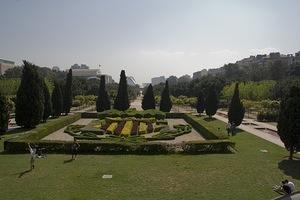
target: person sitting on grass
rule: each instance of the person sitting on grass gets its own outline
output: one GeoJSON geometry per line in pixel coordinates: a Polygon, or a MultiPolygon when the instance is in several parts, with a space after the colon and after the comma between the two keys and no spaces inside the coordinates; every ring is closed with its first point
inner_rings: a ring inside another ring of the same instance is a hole
{"type": "Polygon", "coordinates": [[[72,160],[75,160],[77,156],[79,149],[80,146],[75,137],[74,140],[74,141],[71,146],[72,156],[72,160]]]}
{"type": "MultiPolygon", "coordinates": [[[[281,182],[283,184],[280,186],[277,185],[273,186],[273,191],[274,191],[282,195],[289,194],[291,194],[295,189],[295,187],[294,187],[292,192],[292,188],[290,186],[289,184],[288,186],[288,180],[285,180],[281,182]]],[[[290,183],[294,185],[292,182],[290,183]]]]}
{"type": "Polygon", "coordinates": [[[36,156],[36,148],[34,147],[32,148],[29,142],[28,145],[28,146],[30,154],[30,170],[33,170],[35,166],[34,164],[36,156]]]}
{"type": "Polygon", "coordinates": [[[284,181],[287,186],[289,186],[289,187],[291,191],[291,193],[295,192],[296,190],[295,191],[295,186],[293,182],[289,181],[287,179],[284,181]]]}

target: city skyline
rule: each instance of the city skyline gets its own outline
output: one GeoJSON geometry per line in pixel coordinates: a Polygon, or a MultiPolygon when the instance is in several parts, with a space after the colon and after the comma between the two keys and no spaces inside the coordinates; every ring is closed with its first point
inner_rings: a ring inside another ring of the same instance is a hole
{"type": "Polygon", "coordinates": [[[235,62],[251,55],[274,52],[280,52],[284,54],[295,53],[299,51],[300,41],[296,40],[300,30],[296,23],[300,16],[297,10],[300,6],[300,2],[292,0],[288,1],[240,1],[177,1],[109,1],[91,1],[87,4],[82,1],[73,2],[69,1],[1,1],[0,6],[0,23],[5,27],[1,32],[0,42],[5,48],[0,49],[1,58],[15,61],[19,65],[24,58],[40,66],[52,67],[57,66],[65,70],[75,63],[84,63],[93,68],[97,68],[101,63],[101,69],[103,73],[112,75],[115,80],[119,80],[119,73],[121,69],[125,69],[127,74],[134,77],[139,84],[150,81],[152,77],[190,74],[203,69],[218,68],[229,62],[235,62]]]}

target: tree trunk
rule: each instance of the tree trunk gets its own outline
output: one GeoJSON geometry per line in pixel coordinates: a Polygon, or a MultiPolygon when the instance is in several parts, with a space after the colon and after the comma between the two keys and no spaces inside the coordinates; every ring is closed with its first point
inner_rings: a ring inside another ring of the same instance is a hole
{"type": "Polygon", "coordinates": [[[294,147],[293,144],[290,148],[290,154],[289,159],[292,160],[293,160],[294,147]]]}

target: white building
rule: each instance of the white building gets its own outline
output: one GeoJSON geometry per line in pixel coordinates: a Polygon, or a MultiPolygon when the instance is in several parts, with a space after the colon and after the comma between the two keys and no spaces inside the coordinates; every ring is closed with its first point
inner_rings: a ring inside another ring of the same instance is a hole
{"type": "Polygon", "coordinates": [[[166,80],[164,76],[159,76],[161,77],[155,77],[151,79],[151,82],[152,86],[157,85],[161,83],[165,83],[166,80]]]}
{"type": "Polygon", "coordinates": [[[0,75],[4,75],[5,71],[14,67],[15,67],[15,63],[12,61],[11,61],[0,59],[0,75]]]}
{"type": "Polygon", "coordinates": [[[84,77],[86,78],[93,77],[97,76],[96,77],[101,75],[100,69],[72,69],[72,75],[75,77],[84,77]]]}
{"type": "Polygon", "coordinates": [[[112,77],[112,76],[105,74],[101,74],[105,76],[105,83],[108,84],[114,83],[114,81],[112,77]]]}

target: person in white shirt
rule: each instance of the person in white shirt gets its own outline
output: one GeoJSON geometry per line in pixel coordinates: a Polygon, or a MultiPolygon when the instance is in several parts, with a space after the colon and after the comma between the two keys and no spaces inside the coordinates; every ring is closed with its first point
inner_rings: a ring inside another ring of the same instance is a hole
{"type": "Polygon", "coordinates": [[[295,192],[295,186],[293,182],[286,180],[285,179],[285,184],[290,187],[291,191],[291,193],[295,192]]]}
{"type": "Polygon", "coordinates": [[[30,154],[30,170],[33,170],[34,168],[34,163],[36,156],[36,148],[32,148],[30,145],[30,143],[28,143],[28,146],[30,154]]]}

